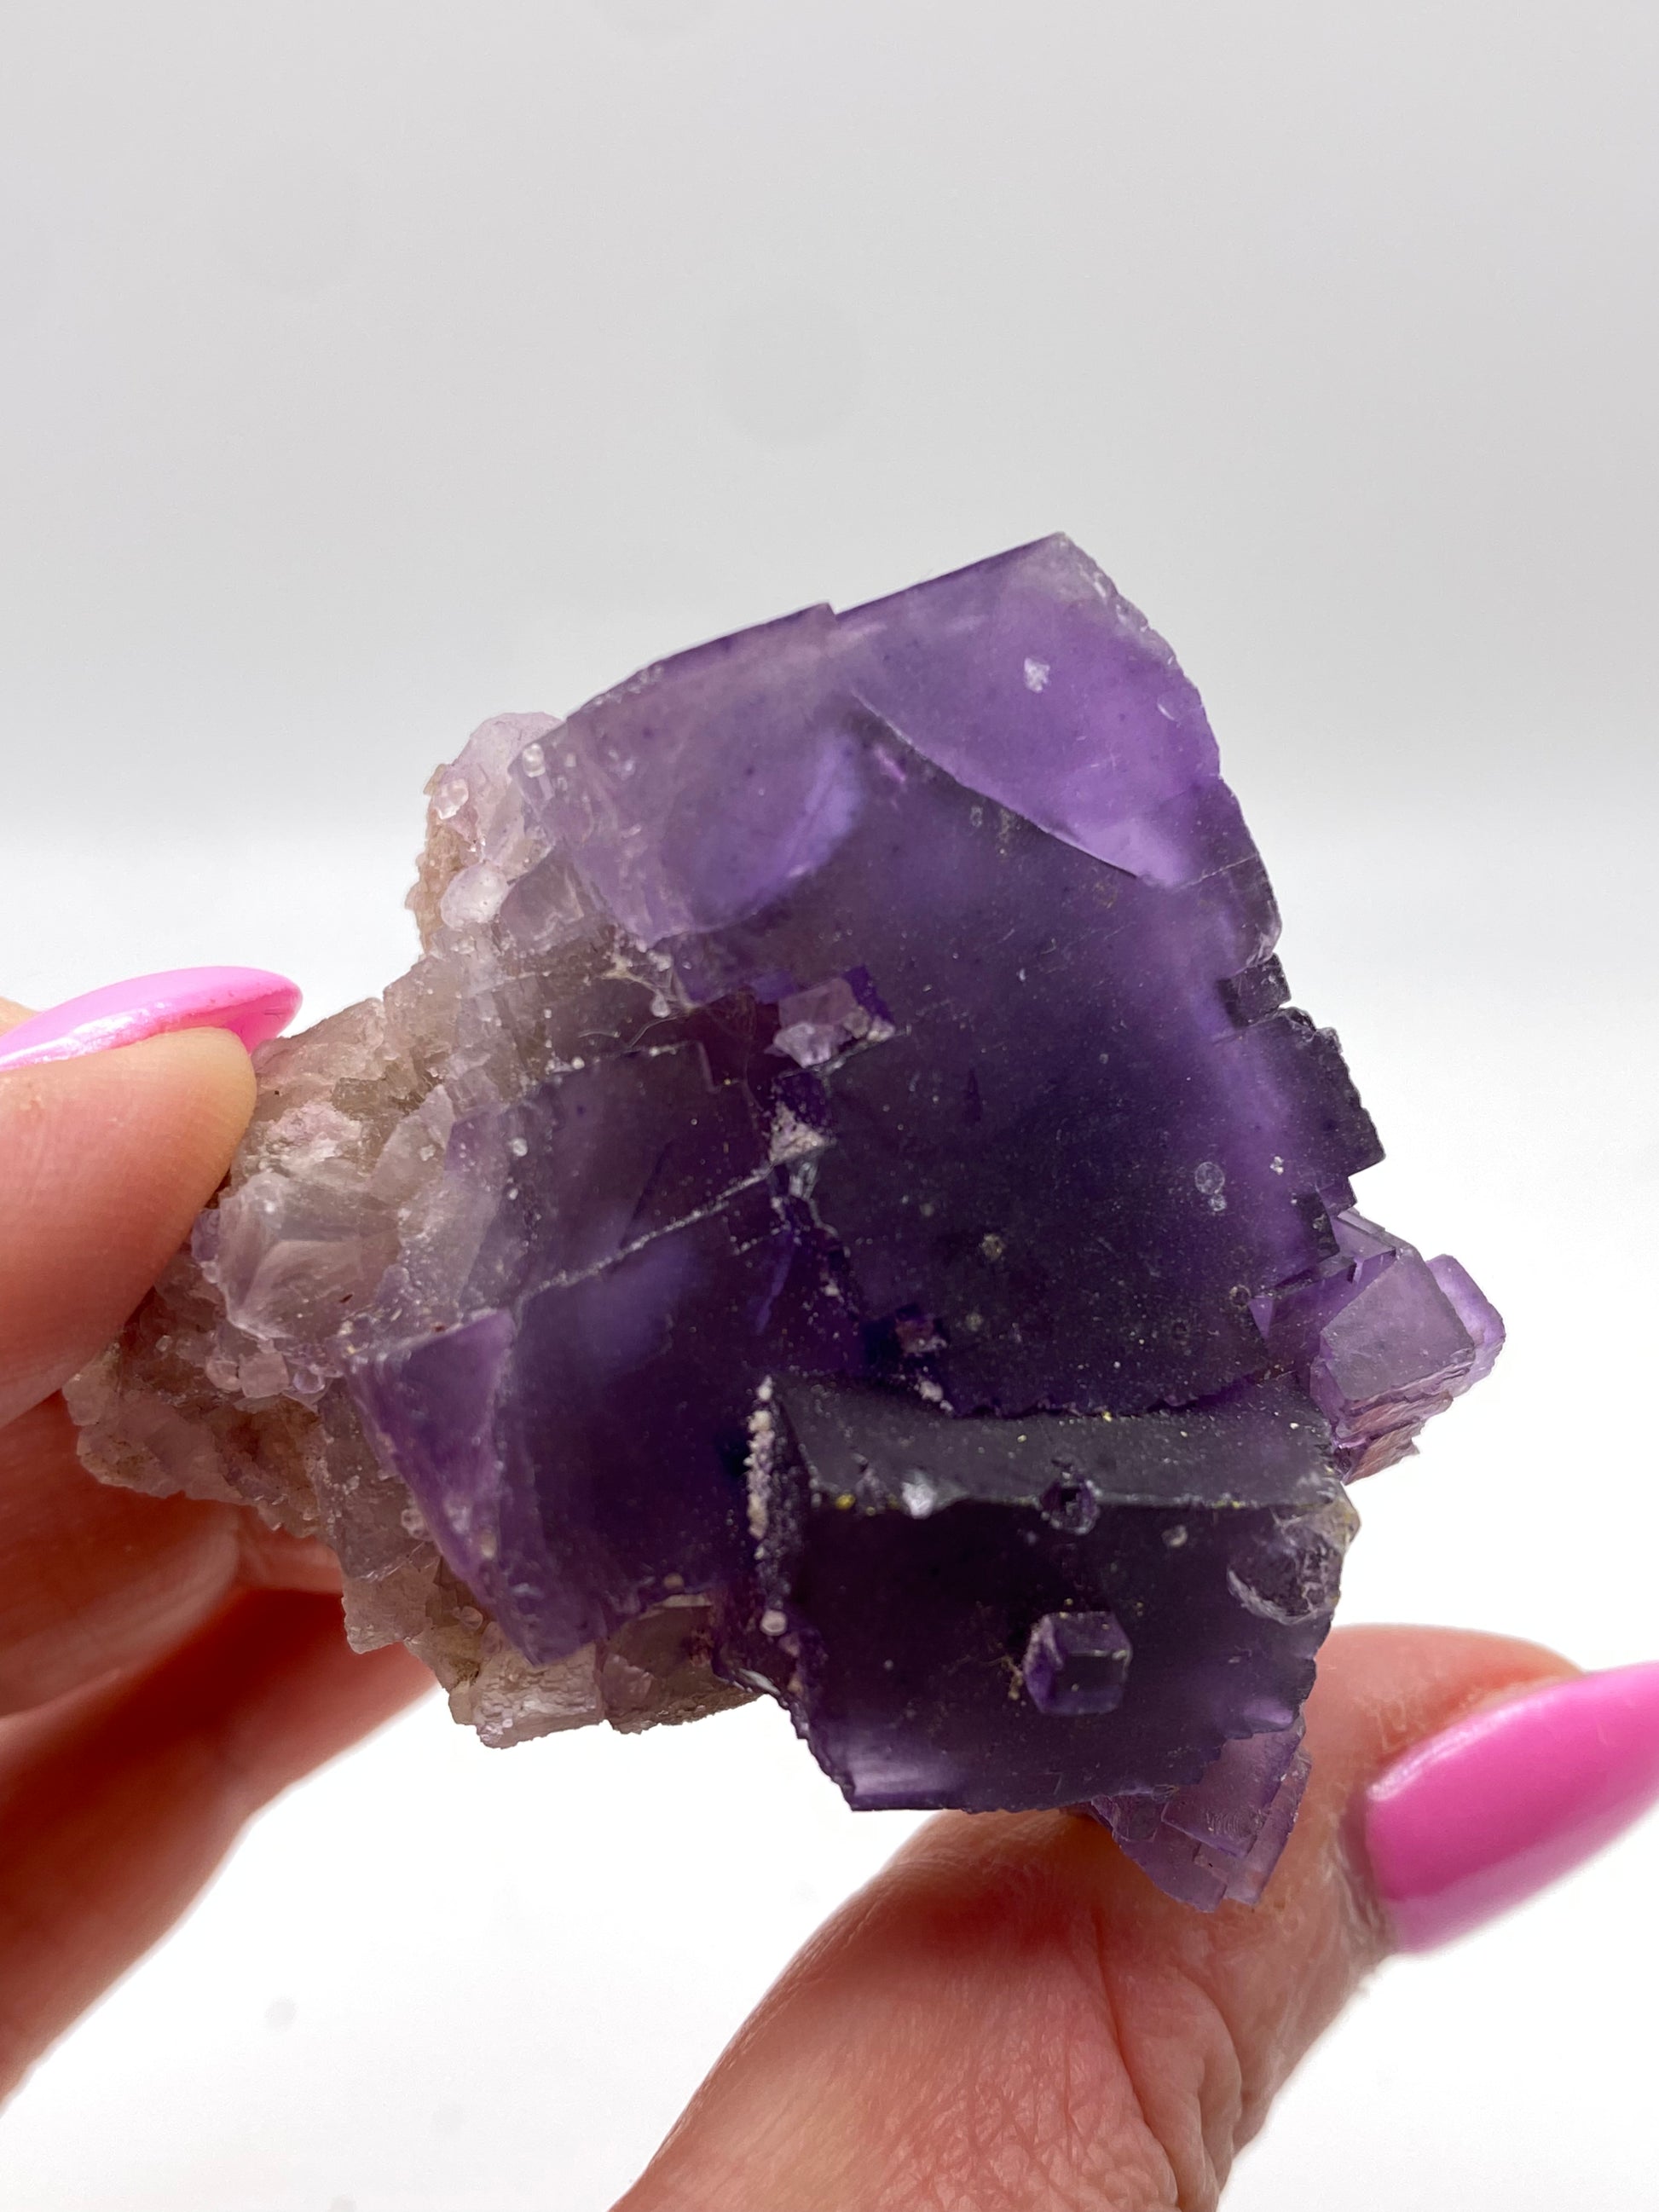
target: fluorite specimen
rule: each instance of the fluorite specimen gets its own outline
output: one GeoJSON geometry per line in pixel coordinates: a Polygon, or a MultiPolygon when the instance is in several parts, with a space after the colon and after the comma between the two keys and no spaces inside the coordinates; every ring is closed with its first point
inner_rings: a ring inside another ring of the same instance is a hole
{"type": "Polygon", "coordinates": [[[1074,544],[1054,537],[842,616],[816,608],[657,664],[572,714],[495,719],[435,779],[415,907],[424,954],[387,993],[261,1052],[259,1109],[225,1188],[126,1335],[75,1388],[88,1464],[146,1489],[240,1497],[339,1551],[356,1643],[406,1638],[449,1686],[454,1711],[497,1744],[600,1717],[632,1728],[772,1692],[855,1806],[1029,1807],[1089,1803],[1155,1880],[1198,1905],[1255,1897],[1289,1829],[1304,1774],[1299,1721],[1354,1521],[1346,1484],[1386,1464],[1497,1355],[1498,1319],[1455,1261],[1430,1261],[1355,1213],[1349,1178],[1380,1153],[1333,1036],[1286,1005],[1273,901],[1194,690],[1163,642],[1074,544]]]}

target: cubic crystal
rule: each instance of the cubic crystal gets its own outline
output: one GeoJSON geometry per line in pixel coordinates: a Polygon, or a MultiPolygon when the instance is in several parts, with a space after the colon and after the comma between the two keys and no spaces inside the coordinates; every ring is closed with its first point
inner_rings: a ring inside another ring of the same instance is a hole
{"type": "Polygon", "coordinates": [[[1354,1522],[1343,1483],[1386,1465],[1497,1356],[1502,1324],[1455,1262],[1422,1257],[1355,1212],[1350,1178],[1381,1155],[1332,1035],[1287,1005],[1273,902],[1194,691],[1162,641],[1075,545],[1055,537],[840,617],[818,607],[659,663],[568,717],[501,716],[435,776],[415,907],[423,956],[386,994],[261,1051],[259,1107],[224,1190],[123,1338],[73,1389],[88,1466],[144,1488],[246,1498],[281,1526],[322,1532],[341,1555],[355,1641],[408,1640],[492,1743],[604,1718],[633,1729],[773,1693],[854,1805],[994,1807],[1090,1804],[1156,1881],[1197,1905],[1255,1897],[1290,1828],[1304,1773],[1299,1721],[1354,1522]]]}

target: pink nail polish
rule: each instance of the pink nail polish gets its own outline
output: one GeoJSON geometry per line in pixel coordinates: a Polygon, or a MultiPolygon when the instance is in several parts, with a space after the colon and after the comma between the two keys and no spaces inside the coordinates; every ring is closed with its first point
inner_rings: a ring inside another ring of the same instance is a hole
{"type": "Polygon", "coordinates": [[[1612,1841],[1659,1798],[1659,1664],[1650,1663],[1578,1677],[1480,1710],[1404,1754],[1372,1784],[1364,1800],[1364,1838],[1372,1871],[1402,1949],[1424,1951],[1467,1932],[1530,1896],[1612,1841]]]}
{"type": "Polygon", "coordinates": [[[109,985],[32,1016],[0,1036],[0,1072],[131,1044],[165,1031],[215,1026],[233,1031],[250,1050],[282,1032],[301,1002],[298,988],[287,979],[270,971],[234,967],[202,967],[153,974],[109,985]]]}

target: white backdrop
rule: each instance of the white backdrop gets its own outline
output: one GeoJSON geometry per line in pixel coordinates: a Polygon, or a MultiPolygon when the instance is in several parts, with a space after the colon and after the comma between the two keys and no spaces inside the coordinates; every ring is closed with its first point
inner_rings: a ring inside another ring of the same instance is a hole
{"type": "MultiPolygon", "coordinates": [[[[662,649],[823,596],[845,603],[1058,526],[1079,538],[1174,641],[1202,690],[1289,916],[1284,951],[1298,999],[1337,1024],[1391,1152],[1361,1189],[1368,1211],[1469,1263],[1511,1321],[1506,1360],[1411,1463],[1365,1490],[1344,1615],[1462,1621],[1547,1638],[1588,1665],[1655,1656],[1652,1249],[1659,1166],[1654,955],[1659,19],[1645,1],[1441,0],[1389,9],[1170,0],[4,0],[0,122],[0,990],[39,1004],[143,967],[242,958],[295,973],[316,1014],[383,983],[412,950],[402,897],[427,769],[489,711],[568,705],[662,649]]],[[[626,2183],[787,1951],[906,1832],[903,1816],[850,1816],[771,1709],[629,1741],[599,1734],[487,1754],[428,1705],[272,1809],[185,1926],[46,2062],[0,2123],[0,2205],[26,2212],[596,2212],[626,2183]]],[[[1624,2211],[1653,2203],[1646,2143],[1659,1833],[1650,1826],[1554,1895],[1441,1959],[1392,1967],[1301,2076],[1231,2191],[1234,2212],[1624,2211]]]]}

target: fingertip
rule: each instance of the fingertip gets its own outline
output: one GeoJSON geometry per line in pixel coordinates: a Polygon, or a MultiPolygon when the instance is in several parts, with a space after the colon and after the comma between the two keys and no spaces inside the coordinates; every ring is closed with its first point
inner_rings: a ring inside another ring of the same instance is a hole
{"type": "Polygon", "coordinates": [[[165,1033],[209,1026],[235,1033],[250,1049],[281,1033],[300,1006],[301,994],[291,980],[271,971],[240,967],[198,966],[132,976],[89,991],[19,1021],[0,1037],[0,1069],[86,1056],[165,1033]]]}
{"type": "Polygon", "coordinates": [[[222,1178],[253,1111],[258,1085],[247,1046],[228,1029],[204,1028],[167,1032],[100,1056],[105,1066],[124,1067],[126,1078],[153,1086],[156,1104],[179,1111],[179,1170],[193,1169],[195,1185],[207,1184],[191,1211],[197,1211],[222,1178]]]}
{"type": "Polygon", "coordinates": [[[1572,1662],[1552,1649],[1532,1641],[1488,1632],[1404,1625],[1370,1624],[1342,1628],[1329,1638],[1320,1656],[1318,1677],[1307,1706],[1308,1743],[1315,1762],[1314,1800],[1332,1808],[1346,1803],[1399,1753],[1490,1698],[1578,1673],[1572,1662]]]}
{"type": "Polygon", "coordinates": [[[39,1401],[109,1341],[174,1250],[224,1175],[252,1111],[257,1086],[247,1050],[225,1030],[176,1031],[115,1049],[0,1073],[0,1174],[9,1197],[0,1231],[0,1421],[39,1401]]]}
{"type": "Polygon", "coordinates": [[[1474,1930],[1526,1901],[1622,1835],[1659,1802],[1659,1664],[1645,1662],[1591,1674],[1557,1666],[1511,1680],[1446,1717],[1438,1729],[1403,1747],[1369,1781],[1353,1808],[1354,1831],[1396,1948],[1426,1951],[1474,1930]]]}
{"type": "Polygon", "coordinates": [[[167,1151],[197,1175],[222,1176],[252,1109],[258,1086],[248,1050],[229,1030],[205,1028],[167,1032],[96,1053],[0,1068],[0,1139],[33,1127],[39,1132],[34,1154],[59,1161],[112,1127],[146,1115],[171,1131],[176,1141],[167,1151]]]}
{"type": "Polygon", "coordinates": [[[203,1645],[215,1656],[198,1677],[210,1681],[204,1698],[217,1713],[216,1729],[224,1766],[244,1794],[243,1816],[437,1687],[430,1671],[401,1643],[358,1653],[348,1643],[339,1600],[325,1593],[267,1589],[246,1592],[203,1645]]]}

